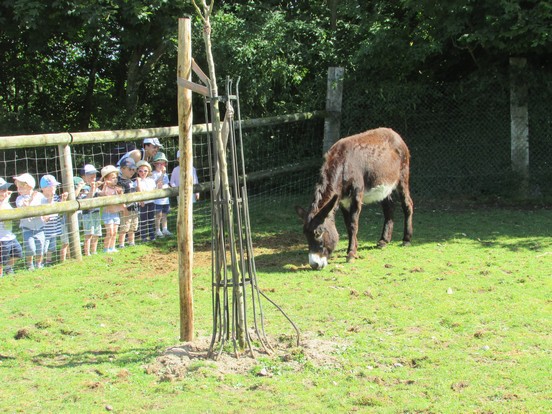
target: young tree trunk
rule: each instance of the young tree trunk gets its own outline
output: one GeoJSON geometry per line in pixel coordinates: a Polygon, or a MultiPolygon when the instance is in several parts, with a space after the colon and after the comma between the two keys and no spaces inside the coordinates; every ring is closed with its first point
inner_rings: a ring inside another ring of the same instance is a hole
{"type": "Polygon", "coordinates": [[[241,283],[244,276],[239,273],[238,261],[236,247],[231,241],[234,240],[233,231],[234,222],[231,202],[232,196],[230,189],[226,152],[227,141],[223,138],[220,115],[219,98],[214,58],[212,53],[211,32],[210,17],[212,10],[214,0],[208,5],[205,0],[202,0],[203,12],[197,7],[195,0],[193,0],[194,5],[200,14],[202,18],[204,25],[203,35],[209,72],[210,86],[210,94],[212,113],[212,120],[215,144],[217,152],[220,189],[222,197],[225,223],[229,226],[228,233],[230,241],[229,246],[232,266],[234,311],[236,312],[236,339],[238,344],[241,349],[245,348],[246,341],[245,322],[245,310],[241,283]]]}
{"type": "Polygon", "coordinates": [[[99,50],[98,45],[91,45],[90,52],[89,69],[87,86],[84,95],[82,103],[82,107],[78,117],[78,125],[80,131],[88,131],[89,129],[93,103],[94,93],[96,83],[97,67],[98,69],[99,50]]]}
{"type": "Polygon", "coordinates": [[[154,66],[168,49],[169,44],[168,42],[160,43],[155,50],[151,51],[150,50],[144,51],[140,48],[135,48],[132,52],[129,62],[126,81],[126,107],[128,114],[128,118],[132,119],[135,114],[139,104],[139,95],[140,89],[144,81],[154,66]],[[144,57],[145,54],[149,54],[147,58],[144,57]]]}

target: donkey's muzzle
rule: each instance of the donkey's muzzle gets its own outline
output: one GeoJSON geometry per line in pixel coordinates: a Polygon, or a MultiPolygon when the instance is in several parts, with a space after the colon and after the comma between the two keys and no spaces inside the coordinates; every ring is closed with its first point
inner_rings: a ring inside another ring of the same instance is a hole
{"type": "Polygon", "coordinates": [[[322,269],[328,265],[327,257],[319,255],[320,254],[314,253],[309,253],[309,263],[312,269],[317,270],[318,270],[322,269]]]}

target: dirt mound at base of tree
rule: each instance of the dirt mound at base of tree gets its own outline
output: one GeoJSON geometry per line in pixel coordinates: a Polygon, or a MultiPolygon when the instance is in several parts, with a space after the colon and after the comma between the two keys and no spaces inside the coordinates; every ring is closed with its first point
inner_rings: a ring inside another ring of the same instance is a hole
{"type": "Polygon", "coordinates": [[[180,379],[192,373],[201,373],[207,375],[223,376],[227,374],[249,374],[257,376],[273,376],[276,370],[299,371],[308,365],[333,369],[342,367],[338,355],[349,345],[339,338],[334,340],[316,337],[310,334],[302,334],[298,347],[294,338],[269,339],[269,344],[274,349],[268,352],[255,341],[253,347],[253,356],[246,352],[239,356],[235,355],[232,343],[225,344],[221,352],[215,343],[213,356],[208,355],[212,337],[204,337],[166,349],[155,361],[145,367],[146,372],[157,376],[160,381],[172,381],[180,379]]]}

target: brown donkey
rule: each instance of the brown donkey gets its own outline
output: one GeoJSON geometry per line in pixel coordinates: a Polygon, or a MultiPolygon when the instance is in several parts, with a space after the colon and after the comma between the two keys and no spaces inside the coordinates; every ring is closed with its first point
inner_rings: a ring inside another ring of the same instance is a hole
{"type": "Polygon", "coordinates": [[[383,247],[391,241],[393,229],[393,213],[394,207],[392,196],[394,190],[399,196],[404,214],[404,228],[403,245],[410,244],[412,236],[413,203],[410,196],[409,183],[409,172],[410,154],[408,148],[398,133],[389,128],[379,128],[341,139],[332,146],[325,155],[325,161],[322,167],[319,182],[316,187],[312,204],[308,211],[296,206],[296,211],[304,223],[303,228],[309,247],[309,264],[314,269],[320,269],[326,266],[329,258],[337,245],[339,237],[335,224],[335,212],[338,204],[343,214],[349,241],[347,252],[347,261],[353,261],[357,256],[357,237],[359,217],[363,204],[381,202],[384,215],[384,224],[378,246],[383,247]]]}

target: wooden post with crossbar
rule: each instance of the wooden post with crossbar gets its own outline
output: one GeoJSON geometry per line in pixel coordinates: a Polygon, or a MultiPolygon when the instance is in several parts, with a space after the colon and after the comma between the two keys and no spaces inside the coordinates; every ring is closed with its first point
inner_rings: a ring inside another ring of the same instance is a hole
{"type": "MultiPolygon", "coordinates": [[[[177,229],[179,257],[179,284],[180,306],[180,341],[194,341],[194,318],[192,277],[193,279],[193,235],[192,198],[193,192],[192,159],[192,91],[179,84],[177,99],[178,105],[180,164],[179,209],[178,207],[177,229]]],[[[184,79],[189,81],[191,77],[192,58],[191,47],[191,26],[190,17],[178,19],[178,46],[177,79],[184,79]]]]}

